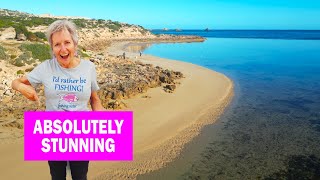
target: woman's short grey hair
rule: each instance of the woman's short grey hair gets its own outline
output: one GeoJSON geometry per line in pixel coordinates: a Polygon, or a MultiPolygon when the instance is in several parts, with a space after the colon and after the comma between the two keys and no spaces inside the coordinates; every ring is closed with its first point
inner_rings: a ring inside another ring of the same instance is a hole
{"type": "Polygon", "coordinates": [[[73,22],[66,20],[58,20],[54,22],[48,27],[46,34],[47,39],[51,47],[51,51],[52,49],[52,35],[57,32],[59,32],[63,30],[67,30],[70,34],[73,41],[76,46],[78,43],[77,27],[76,26],[73,22]]]}

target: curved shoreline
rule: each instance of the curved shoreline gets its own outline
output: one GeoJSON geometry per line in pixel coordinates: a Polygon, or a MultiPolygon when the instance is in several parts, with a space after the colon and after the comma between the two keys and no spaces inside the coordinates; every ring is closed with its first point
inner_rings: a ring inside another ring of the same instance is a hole
{"type": "MultiPolygon", "coordinates": [[[[98,179],[119,179],[124,178],[135,179],[137,175],[147,173],[161,168],[178,157],[186,144],[199,134],[204,126],[215,122],[223,112],[233,98],[233,84],[231,80],[224,75],[197,65],[180,61],[170,60],[148,55],[144,55],[138,58],[138,53],[134,53],[126,51],[126,56],[139,61],[174,70],[182,72],[185,77],[177,87],[174,93],[170,94],[162,92],[161,87],[148,90],[145,94],[152,97],[147,100],[137,96],[125,101],[129,106],[128,110],[134,110],[134,128],[134,161],[130,162],[91,162],[89,173],[89,178],[98,179]]],[[[120,42],[112,45],[108,50],[111,55],[121,55],[129,42],[120,42]]]]}

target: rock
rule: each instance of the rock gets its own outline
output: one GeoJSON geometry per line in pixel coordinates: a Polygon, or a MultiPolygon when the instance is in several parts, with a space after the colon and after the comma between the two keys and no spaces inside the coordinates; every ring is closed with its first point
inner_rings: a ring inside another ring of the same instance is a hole
{"type": "Polygon", "coordinates": [[[108,103],[108,104],[107,108],[110,109],[122,109],[126,107],[127,107],[125,103],[121,101],[115,101],[108,103]]]}
{"type": "Polygon", "coordinates": [[[3,95],[9,96],[13,96],[13,93],[8,89],[4,91],[3,95]]]}
{"type": "Polygon", "coordinates": [[[154,88],[155,87],[161,86],[161,81],[160,83],[159,78],[158,78],[151,80],[149,84],[150,88],[154,88]]]}
{"type": "Polygon", "coordinates": [[[171,93],[176,89],[176,85],[172,84],[167,84],[169,85],[164,86],[164,91],[170,93],[171,93]]]}
{"type": "Polygon", "coordinates": [[[8,27],[10,28],[7,28],[2,31],[0,31],[0,40],[10,40],[15,39],[16,35],[16,32],[14,28],[12,27],[8,27]]]}
{"type": "Polygon", "coordinates": [[[173,79],[169,77],[166,73],[161,73],[160,78],[159,76],[159,81],[160,79],[161,83],[165,83],[169,84],[173,83],[173,79]]]}
{"type": "Polygon", "coordinates": [[[151,98],[151,96],[145,95],[141,97],[143,98],[147,98],[147,99],[151,98]]]}
{"type": "Polygon", "coordinates": [[[123,98],[123,92],[121,91],[115,91],[112,93],[112,97],[110,98],[114,99],[114,100],[123,98]]]}
{"type": "Polygon", "coordinates": [[[17,40],[20,41],[26,41],[27,38],[26,37],[24,34],[18,34],[17,36],[17,40]]]}
{"type": "Polygon", "coordinates": [[[167,76],[166,76],[163,74],[159,76],[159,79],[161,83],[166,83],[168,80],[167,76]]]}
{"type": "Polygon", "coordinates": [[[178,72],[174,72],[176,78],[183,78],[183,74],[182,73],[177,71],[178,72]]]}
{"type": "MultiPolygon", "coordinates": [[[[147,92],[147,89],[161,86],[163,82],[170,85],[163,89],[170,94],[176,89],[175,80],[182,77],[182,73],[169,70],[165,70],[158,66],[154,67],[153,65],[149,64],[144,64],[140,61],[133,61],[129,59],[124,59],[120,57],[111,56],[111,55],[106,58],[102,56],[93,55],[94,59],[92,61],[98,60],[102,60],[100,64],[96,66],[98,75],[97,81],[99,82],[100,90],[99,96],[104,106],[107,107],[111,105],[109,104],[115,100],[126,99],[134,96],[141,93],[147,92]]],[[[112,105],[113,108],[117,105],[112,105]]]]}

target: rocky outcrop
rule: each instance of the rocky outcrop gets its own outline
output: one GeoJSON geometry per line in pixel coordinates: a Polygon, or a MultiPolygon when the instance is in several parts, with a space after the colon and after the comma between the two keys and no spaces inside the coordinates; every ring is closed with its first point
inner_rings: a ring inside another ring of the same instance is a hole
{"type": "Polygon", "coordinates": [[[8,40],[15,39],[16,35],[16,32],[14,28],[12,27],[8,27],[10,28],[6,28],[2,30],[0,28],[0,40],[8,40]]]}
{"type": "MultiPolygon", "coordinates": [[[[110,102],[118,101],[121,102],[120,100],[130,98],[138,94],[146,92],[150,88],[158,87],[164,84],[169,83],[175,86],[171,88],[170,92],[173,92],[176,86],[176,80],[183,77],[183,73],[164,69],[158,66],[154,67],[153,65],[149,64],[144,64],[138,61],[132,61],[129,59],[125,59],[118,57],[109,56],[102,60],[100,55],[92,60],[97,63],[98,78],[98,82],[100,87],[99,95],[105,107],[110,107],[110,102]]],[[[113,107],[115,106],[111,105],[113,107]]]]}
{"type": "MultiPolygon", "coordinates": [[[[101,54],[93,53],[91,59],[96,65],[98,77],[97,78],[100,88],[99,95],[105,108],[112,109],[121,109],[126,108],[126,104],[121,100],[129,98],[145,92],[150,88],[165,86],[164,91],[171,93],[175,90],[178,84],[177,80],[183,77],[182,73],[165,69],[158,66],[155,67],[150,64],[144,64],[138,61],[133,61],[129,59],[125,59],[112,56],[105,56],[101,54]]],[[[1,114],[0,119],[5,119],[8,117],[12,117],[8,119],[17,119],[18,123],[23,117],[23,111],[30,110],[45,110],[43,91],[41,88],[37,90],[42,104],[40,107],[35,106],[34,102],[28,100],[20,94],[11,89],[11,84],[12,80],[22,75],[17,73],[22,67],[17,67],[3,61],[0,61],[1,68],[0,77],[1,78],[0,85],[0,101],[2,105],[0,107],[1,114]]],[[[16,124],[14,124],[7,125],[11,127],[16,124]]]]}

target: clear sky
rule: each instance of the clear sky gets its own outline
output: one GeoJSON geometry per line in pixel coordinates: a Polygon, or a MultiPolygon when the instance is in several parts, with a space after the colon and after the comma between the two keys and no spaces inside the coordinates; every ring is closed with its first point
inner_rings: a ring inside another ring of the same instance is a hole
{"type": "Polygon", "coordinates": [[[0,8],[14,10],[22,11],[34,14],[47,14],[69,16],[80,16],[98,19],[110,19],[116,21],[125,22],[131,24],[138,24],[150,29],[156,28],[203,29],[207,28],[212,29],[320,29],[320,0],[163,0],[159,1],[151,0],[91,0],[84,1],[80,0],[25,0],[21,1],[15,0],[0,0],[0,8]]]}

